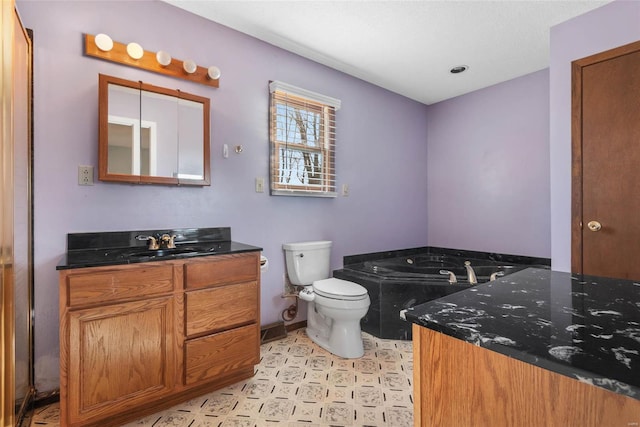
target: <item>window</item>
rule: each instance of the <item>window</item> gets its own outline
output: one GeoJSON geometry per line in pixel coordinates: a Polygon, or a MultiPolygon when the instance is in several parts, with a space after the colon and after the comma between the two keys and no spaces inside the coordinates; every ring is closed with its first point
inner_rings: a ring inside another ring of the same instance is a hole
{"type": "Polygon", "coordinates": [[[271,103],[270,112],[270,136],[271,150],[270,167],[271,195],[309,196],[324,197],[336,197],[335,184],[335,111],[340,108],[341,101],[280,82],[270,82],[271,103]]]}

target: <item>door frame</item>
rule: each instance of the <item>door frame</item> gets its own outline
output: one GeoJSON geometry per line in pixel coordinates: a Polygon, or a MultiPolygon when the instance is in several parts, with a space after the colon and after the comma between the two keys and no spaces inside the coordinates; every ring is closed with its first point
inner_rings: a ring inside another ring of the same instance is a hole
{"type": "Polygon", "coordinates": [[[577,60],[572,61],[572,122],[571,126],[572,144],[572,181],[571,186],[572,190],[571,211],[571,272],[583,274],[583,240],[582,236],[583,224],[582,212],[583,208],[583,174],[582,151],[582,97],[583,93],[582,80],[583,68],[597,63],[628,54],[640,51],[640,40],[577,60]]]}

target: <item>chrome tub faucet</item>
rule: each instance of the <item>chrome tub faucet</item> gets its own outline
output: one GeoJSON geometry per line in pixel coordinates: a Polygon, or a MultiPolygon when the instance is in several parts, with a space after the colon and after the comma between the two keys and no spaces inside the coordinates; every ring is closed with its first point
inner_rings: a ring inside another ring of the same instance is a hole
{"type": "Polygon", "coordinates": [[[464,265],[467,271],[468,280],[469,284],[477,284],[477,278],[475,272],[471,266],[471,265],[470,261],[465,261],[464,265]]]}

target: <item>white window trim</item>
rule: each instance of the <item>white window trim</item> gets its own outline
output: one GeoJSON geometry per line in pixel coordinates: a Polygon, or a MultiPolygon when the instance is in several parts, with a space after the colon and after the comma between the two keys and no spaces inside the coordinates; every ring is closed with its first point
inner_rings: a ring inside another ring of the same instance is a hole
{"type": "Polygon", "coordinates": [[[334,108],[336,111],[340,109],[341,105],[341,100],[311,91],[278,81],[274,81],[269,84],[270,93],[277,91],[287,92],[293,95],[297,95],[317,102],[322,103],[334,108]]]}

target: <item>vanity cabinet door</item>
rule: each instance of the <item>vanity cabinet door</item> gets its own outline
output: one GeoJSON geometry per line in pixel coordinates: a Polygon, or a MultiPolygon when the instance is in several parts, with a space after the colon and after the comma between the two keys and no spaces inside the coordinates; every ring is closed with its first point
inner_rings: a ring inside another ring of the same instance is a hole
{"type": "Polygon", "coordinates": [[[173,298],[168,296],[68,312],[70,338],[68,379],[69,395],[68,410],[70,425],[96,420],[135,409],[154,399],[171,393],[174,387],[174,376],[171,368],[175,363],[174,322],[173,298]]]}

